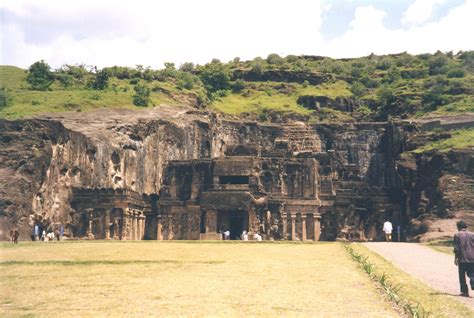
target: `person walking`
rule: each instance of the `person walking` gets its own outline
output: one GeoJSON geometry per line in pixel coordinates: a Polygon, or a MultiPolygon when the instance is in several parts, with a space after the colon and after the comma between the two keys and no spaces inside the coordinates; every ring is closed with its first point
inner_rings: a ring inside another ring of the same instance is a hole
{"type": "Polygon", "coordinates": [[[392,232],[393,228],[392,223],[388,220],[384,223],[383,227],[383,231],[385,234],[385,238],[387,242],[390,242],[392,238],[392,232]]]}
{"type": "Polygon", "coordinates": [[[468,226],[464,221],[460,221],[456,223],[458,231],[454,236],[454,243],[455,265],[458,266],[460,288],[461,292],[461,296],[469,297],[469,292],[468,287],[466,281],[466,273],[470,280],[471,290],[474,290],[474,233],[472,233],[467,230],[468,226]]]}

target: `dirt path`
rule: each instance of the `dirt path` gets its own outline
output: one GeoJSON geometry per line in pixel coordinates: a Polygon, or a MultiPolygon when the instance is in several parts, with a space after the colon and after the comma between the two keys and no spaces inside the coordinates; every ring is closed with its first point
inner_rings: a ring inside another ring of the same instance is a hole
{"type": "Polygon", "coordinates": [[[467,298],[458,296],[460,294],[457,268],[454,264],[454,256],[439,252],[423,245],[412,243],[389,243],[382,242],[378,243],[364,243],[366,247],[379,254],[399,268],[408,273],[420,279],[430,286],[442,293],[454,296],[474,310],[474,291],[470,291],[471,298],[467,298]]]}

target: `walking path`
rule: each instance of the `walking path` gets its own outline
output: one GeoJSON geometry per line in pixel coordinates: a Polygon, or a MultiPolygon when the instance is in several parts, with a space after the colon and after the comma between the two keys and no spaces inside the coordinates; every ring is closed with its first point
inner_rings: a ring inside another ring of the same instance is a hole
{"type": "MultiPolygon", "coordinates": [[[[366,247],[380,255],[402,270],[422,280],[428,285],[441,292],[457,297],[460,293],[457,268],[454,264],[454,255],[449,255],[419,244],[411,243],[391,243],[380,242],[376,243],[364,243],[366,247]]],[[[470,307],[474,309],[474,298],[456,297],[461,301],[470,307]]],[[[474,291],[470,291],[471,297],[474,297],[474,291]]]]}

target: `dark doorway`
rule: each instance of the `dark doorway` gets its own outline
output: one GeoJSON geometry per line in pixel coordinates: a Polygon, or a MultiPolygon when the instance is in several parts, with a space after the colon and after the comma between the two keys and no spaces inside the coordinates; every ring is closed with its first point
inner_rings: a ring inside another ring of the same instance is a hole
{"type": "Polygon", "coordinates": [[[248,215],[247,211],[242,211],[236,210],[238,211],[219,211],[218,218],[217,223],[218,221],[218,230],[222,232],[229,230],[230,232],[230,240],[239,240],[241,235],[244,230],[248,232],[248,215]]]}

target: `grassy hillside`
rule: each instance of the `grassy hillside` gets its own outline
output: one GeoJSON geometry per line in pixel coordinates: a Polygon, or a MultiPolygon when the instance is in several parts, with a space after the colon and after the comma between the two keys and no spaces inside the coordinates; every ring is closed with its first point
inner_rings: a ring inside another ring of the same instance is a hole
{"type": "Polygon", "coordinates": [[[164,69],[154,70],[140,66],[135,68],[111,67],[100,70],[77,66],[66,65],[49,73],[52,84],[44,91],[33,90],[31,84],[27,82],[28,71],[13,66],[0,66],[0,118],[19,118],[45,112],[86,111],[104,107],[142,109],[134,104],[135,87],[140,86],[150,91],[148,107],[164,104],[188,104],[221,112],[235,117],[243,115],[258,120],[269,120],[265,113],[274,112],[304,115],[314,121],[327,119],[344,121],[365,120],[386,120],[390,118],[414,118],[435,115],[474,113],[474,52],[461,52],[457,54],[437,52],[433,54],[412,55],[405,53],[395,55],[377,56],[373,55],[355,59],[336,59],[314,56],[293,56],[281,57],[273,53],[265,59],[257,58],[251,61],[241,61],[237,58],[227,63],[214,60],[203,66],[186,63],[178,68],[167,62],[164,69]],[[107,85],[98,90],[94,83],[102,72],[107,74],[107,85]],[[319,102],[304,103],[302,97],[319,102]]]}
{"type": "Polygon", "coordinates": [[[437,150],[444,152],[457,149],[465,149],[470,148],[474,149],[474,129],[463,129],[459,130],[455,130],[450,132],[447,138],[435,141],[427,144],[413,151],[419,153],[436,149],[437,150]]]}

